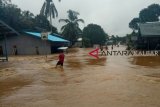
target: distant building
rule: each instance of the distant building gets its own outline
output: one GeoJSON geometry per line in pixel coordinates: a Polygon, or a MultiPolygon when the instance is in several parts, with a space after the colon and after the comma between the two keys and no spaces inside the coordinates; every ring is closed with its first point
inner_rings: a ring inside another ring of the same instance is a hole
{"type": "Polygon", "coordinates": [[[160,22],[153,22],[151,23],[143,23],[139,24],[139,34],[137,42],[137,44],[136,48],[139,49],[154,50],[160,50],[160,22]]]}
{"type": "Polygon", "coordinates": [[[114,44],[113,40],[110,40],[106,41],[105,45],[113,45],[114,44]]]}
{"type": "Polygon", "coordinates": [[[82,47],[83,43],[82,42],[82,38],[78,38],[74,45],[74,46],[71,47],[82,47]]]}

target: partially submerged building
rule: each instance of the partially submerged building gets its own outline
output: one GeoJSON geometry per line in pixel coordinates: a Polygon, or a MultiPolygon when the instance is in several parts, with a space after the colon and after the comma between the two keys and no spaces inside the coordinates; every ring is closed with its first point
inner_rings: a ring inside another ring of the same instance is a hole
{"type": "Polygon", "coordinates": [[[2,21],[0,19],[0,60],[4,60],[2,61],[7,60],[8,60],[8,56],[7,43],[7,39],[9,36],[9,38],[13,36],[19,36],[20,34],[12,28],[2,21]]]}
{"type": "Polygon", "coordinates": [[[160,50],[160,22],[152,22],[150,23],[143,23],[139,24],[139,34],[137,44],[137,49],[154,50],[160,50]]]}
{"type": "Polygon", "coordinates": [[[1,36],[0,43],[0,53],[2,57],[4,54],[4,53],[8,55],[32,55],[41,54],[41,55],[45,54],[49,54],[53,53],[57,51],[56,49],[61,46],[65,46],[69,44],[69,41],[64,39],[60,36],[56,34],[50,35],[48,35],[48,39],[46,40],[42,40],[41,37],[41,33],[35,32],[23,32],[19,34],[15,30],[11,29],[10,28],[8,25],[3,22],[0,21],[0,38],[1,36]]]}

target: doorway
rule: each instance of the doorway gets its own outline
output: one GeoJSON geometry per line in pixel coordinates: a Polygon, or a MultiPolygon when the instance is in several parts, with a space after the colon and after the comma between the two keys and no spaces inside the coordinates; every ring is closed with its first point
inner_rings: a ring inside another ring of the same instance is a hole
{"type": "Polygon", "coordinates": [[[0,56],[3,56],[3,48],[4,47],[0,46],[0,56]]]}
{"type": "Polygon", "coordinates": [[[13,55],[18,55],[18,53],[17,46],[15,44],[13,47],[13,55]]]}

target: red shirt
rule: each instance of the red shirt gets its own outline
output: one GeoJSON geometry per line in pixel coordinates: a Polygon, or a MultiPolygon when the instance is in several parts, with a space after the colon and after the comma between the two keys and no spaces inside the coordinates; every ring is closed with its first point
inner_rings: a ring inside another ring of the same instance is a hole
{"type": "Polygon", "coordinates": [[[64,62],[64,58],[65,56],[62,52],[59,56],[59,61],[63,63],[64,62]]]}

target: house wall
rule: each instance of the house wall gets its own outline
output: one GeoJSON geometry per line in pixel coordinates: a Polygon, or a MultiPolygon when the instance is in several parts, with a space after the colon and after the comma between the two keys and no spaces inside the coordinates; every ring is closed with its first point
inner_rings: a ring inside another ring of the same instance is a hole
{"type": "MultiPolygon", "coordinates": [[[[45,41],[43,41],[39,38],[25,35],[21,35],[19,36],[7,37],[7,50],[9,55],[13,55],[14,53],[14,46],[18,47],[17,48],[18,55],[35,55],[37,54],[36,49],[36,47],[38,47],[39,53],[40,54],[42,55],[48,53],[46,54],[51,54],[51,47],[50,42],[47,41],[46,44],[46,48],[45,45],[45,41]]],[[[5,48],[5,41],[3,40],[0,41],[0,46],[3,46],[3,52],[5,48]]]]}
{"type": "Polygon", "coordinates": [[[137,40],[137,44],[136,44],[138,49],[143,49],[152,50],[156,50],[154,49],[159,50],[160,48],[160,46],[157,44],[160,44],[160,37],[150,37],[152,36],[148,37],[144,37],[140,36],[138,42],[137,40]]]}

